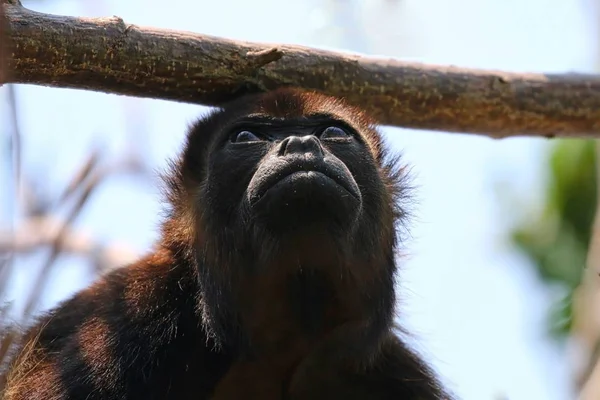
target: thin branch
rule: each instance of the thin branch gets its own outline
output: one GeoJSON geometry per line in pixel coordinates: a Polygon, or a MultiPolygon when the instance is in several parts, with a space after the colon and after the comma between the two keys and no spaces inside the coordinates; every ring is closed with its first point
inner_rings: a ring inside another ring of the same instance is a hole
{"type": "MultiPolygon", "coordinates": [[[[60,254],[63,248],[62,243],[70,227],[81,212],[93,193],[106,176],[105,174],[97,174],[86,183],[82,192],[79,196],[73,208],[69,213],[63,225],[56,235],[54,242],[51,248],[51,252],[43,266],[40,273],[36,278],[33,285],[32,295],[26,303],[24,310],[24,316],[29,316],[36,307],[39,301],[40,295],[43,291],[47,283],[48,277],[52,269],[54,263],[60,254]]],[[[79,173],[74,178],[74,180],[79,179],[79,173]]]]}
{"type": "Polygon", "coordinates": [[[7,375],[4,369],[5,365],[8,360],[9,353],[13,347],[18,334],[15,326],[11,324],[6,324],[6,316],[10,308],[10,304],[6,305],[0,305],[0,377],[0,397],[6,384],[7,375]]]}
{"type": "MultiPolygon", "coordinates": [[[[7,185],[7,195],[13,195],[12,213],[10,217],[9,216],[11,229],[15,221],[18,208],[19,196],[21,189],[22,178],[21,173],[21,155],[22,151],[21,140],[21,133],[18,121],[17,112],[17,103],[14,85],[9,85],[7,93],[10,118],[12,124],[10,132],[9,147],[6,153],[10,164],[14,170],[13,179],[10,185],[7,185]]],[[[8,81],[11,71],[9,68],[9,56],[12,52],[11,42],[6,40],[1,39],[7,35],[8,29],[8,21],[4,11],[4,7],[0,7],[0,86],[4,81],[8,81]]],[[[8,253],[0,262],[0,296],[4,293],[12,274],[14,257],[13,253],[8,253]]],[[[0,363],[3,358],[4,341],[0,345],[0,363]]]]}
{"type": "Polygon", "coordinates": [[[496,138],[524,135],[552,137],[600,136],[600,77],[580,74],[523,74],[427,65],[288,45],[263,44],[237,41],[186,32],[148,28],[127,24],[120,18],[79,18],[50,15],[27,10],[12,0],[4,0],[13,50],[9,64],[12,70],[8,82],[82,89],[134,96],[156,98],[217,106],[242,94],[268,90],[283,86],[298,86],[345,98],[351,103],[363,107],[383,124],[425,129],[484,134],[496,138]]]}
{"type": "Polygon", "coordinates": [[[45,247],[53,246],[59,234],[62,230],[62,237],[60,244],[62,252],[88,258],[95,264],[100,266],[99,272],[104,272],[108,269],[119,267],[133,261],[139,257],[138,253],[126,246],[117,244],[104,244],[95,240],[89,233],[69,227],[61,230],[66,223],[51,216],[32,217],[18,227],[14,233],[0,231],[0,254],[7,252],[13,252],[17,254],[25,254],[33,252],[45,247]]]}
{"type": "Polygon", "coordinates": [[[85,162],[81,165],[68,185],[59,197],[58,203],[61,204],[74,194],[75,191],[83,186],[84,183],[95,170],[99,162],[100,157],[100,153],[98,149],[93,149],[88,156],[85,162]]]}

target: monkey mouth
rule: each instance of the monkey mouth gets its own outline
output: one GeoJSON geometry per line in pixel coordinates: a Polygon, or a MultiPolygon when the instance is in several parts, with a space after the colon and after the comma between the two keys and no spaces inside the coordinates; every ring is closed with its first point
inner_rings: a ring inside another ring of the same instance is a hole
{"type": "Polygon", "coordinates": [[[326,190],[335,187],[342,191],[344,197],[350,196],[356,201],[360,203],[362,198],[358,186],[350,173],[345,166],[341,167],[337,165],[330,165],[324,162],[306,162],[300,163],[295,162],[291,163],[286,163],[282,166],[273,166],[262,173],[258,170],[250,186],[256,188],[249,196],[250,203],[254,204],[261,200],[270,191],[280,188],[289,184],[294,185],[304,185],[309,191],[307,195],[320,190],[318,189],[326,190]]]}
{"type": "Polygon", "coordinates": [[[263,195],[267,193],[269,190],[274,189],[278,186],[303,180],[312,181],[316,181],[327,182],[324,184],[332,184],[342,188],[346,192],[357,200],[358,198],[352,191],[352,189],[343,181],[338,180],[322,172],[314,170],[299,170],[291,173],[283,177],[271,186],[265,189],[263,195]]]}

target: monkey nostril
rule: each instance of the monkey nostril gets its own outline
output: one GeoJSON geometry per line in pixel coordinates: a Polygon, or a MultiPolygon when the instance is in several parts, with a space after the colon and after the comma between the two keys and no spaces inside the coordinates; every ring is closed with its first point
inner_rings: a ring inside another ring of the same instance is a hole
{"type": "Polygon", "coordinates": [[[278,151],[278,155],[281,156],[292,154],[305,154],[307,153],[319,156],[323,156],[324,152],[319,139],[312,135],[301,136],[303,137],[293,136],[288,137],[281,142],[280,147],[278,151]]]}
{"type": "Polygon", "coordinates": [[[286,153],[290,138],[288,136],[287,138],[283,139],[279,145],[279,147],[277,150],[278,157],[279,156],[284,156],[286,153]]]}

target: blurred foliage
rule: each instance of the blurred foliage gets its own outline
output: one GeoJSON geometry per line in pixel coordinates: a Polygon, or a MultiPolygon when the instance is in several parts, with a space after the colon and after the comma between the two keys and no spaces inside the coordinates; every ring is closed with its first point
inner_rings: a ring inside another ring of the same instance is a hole
{"type": "Polygon", "coordinates": [[[585,264],[595,214],[596,196],[596,168],[595,163],[596,149],[594,140],[562,140],[552,147],[548,168],[549,174],[544,205],[538,215],[531,215],[522,220],[511,234],[512,242],[529,257],[543,282],[552,285],[558,285],[564,289],[563,294],[552,307],[549,322],[552,336],[559,339],[565,337],[570,331],[572,319],[572,295],[580,281],[585,264]]]}

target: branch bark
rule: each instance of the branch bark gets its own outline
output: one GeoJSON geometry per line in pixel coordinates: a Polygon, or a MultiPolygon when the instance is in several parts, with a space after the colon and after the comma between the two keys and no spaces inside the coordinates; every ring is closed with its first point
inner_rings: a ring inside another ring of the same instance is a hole
{"type": "Polygon", "coordinates": [[[11,72],[4,83],[21,83],[90,90],[141,97],[147,97],[217,106],[242,94],[269,90],[284,86],[301,87],[344,98],[351,103],[363,107],[383,124],[423,129],[482,134],[497,138],[526,135],[571,137],[600,136],[600,76],[578,74],[523,74],[427,65],[288,45],[274,45],[235,41],[187,32],[141,27],[125,23],[121,18],[79,18],[38,13],[22,7],[17,0],[1,0],[4,4],[11,50],[8,64],[11,72]]]}

